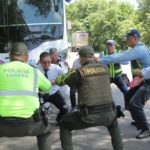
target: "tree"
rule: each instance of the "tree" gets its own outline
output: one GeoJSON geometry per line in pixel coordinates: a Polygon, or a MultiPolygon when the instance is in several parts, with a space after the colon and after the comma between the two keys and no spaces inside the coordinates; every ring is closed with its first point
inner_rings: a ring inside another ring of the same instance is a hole
{"type": "Polygon", "coordinates": [[[70,4],[67,8],[67,18],[72,21],[72,29],[73,31],[77,31],[77,30],[89,32],[90,36],[90,44],[95,43],[99,45],[99,50],[104,50],[105,48],[105,44],[108,39],[113,39],[118,43],[118,47],[122,49],[122,35],[126,33],[126,31],[130,28],[135,28],[138,26],[134,23],[136,22],[138,17],[137,16],[136,12],[133,7],[130,4],[121,2],[121,3],[116,1],[96,0],[80,0],[76,3],[70,4]]]}
{"type": "Polygon", "coordinates": [[[150,27],[149,29],[150,25],[150,1],[148,0],[140,0],[139,3],[139,8],[137,12],[138,12],[139,20],[138,18],[139,22],[139,25],[142,36],[142,40],[149,46],[150,46],[150,33],[149,35],[150,31],[150,27]]]}

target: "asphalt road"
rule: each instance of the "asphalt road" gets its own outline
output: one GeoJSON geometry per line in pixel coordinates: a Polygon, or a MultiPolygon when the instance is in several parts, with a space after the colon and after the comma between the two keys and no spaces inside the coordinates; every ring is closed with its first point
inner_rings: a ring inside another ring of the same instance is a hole
{"type": "MultiPolygon", "coordinates": [[[[94,128],[90,128],[83,130],[79,130],[73,131],[73,136],[74,150],[112,150],[112,146],[111,144],[110,137],[106,128],[102,127],[92,127],[94,128]]],[[[122,118],[118,120],[122,135],[124,146],[124,150],[149,150],[150,144],[150,137],[145,139],[139,140],[135,138],[137,131],[135,127],[130,124],[131,123],[131,119],[130,115],[128,111],[124,111],[125,115],[126,115],[125,118],[122,118]]],[[[0,138],[0,150],[38,150],[36,143],[36,138],[34,137],[24,137],[22,138],[0,138]]],[[[54,126],[54,130],[52,134],[52,141],[51,139],[52,146],[52,150],[61,150],[60,142],[59,137],[59,128],[54,126]]],[[[123,98],[122,94],[119,90],[115,85],[112,85],[112,88],[113,98],[117,104],[119,104],[124,108],[123,98]]],[[[54,107],[51,112],[50,116],[52,124],[55,122],[55,119],[57,111],[54,107]]],[[[145,110],[147,117],[150,123],[150,105],[145,105],[145,110]]],[[[71,54],[72,56],[77,55],[75,54],[71,54]]],[[[71,61],[72,60],[70,56],[69,55],[71,61]]]]}

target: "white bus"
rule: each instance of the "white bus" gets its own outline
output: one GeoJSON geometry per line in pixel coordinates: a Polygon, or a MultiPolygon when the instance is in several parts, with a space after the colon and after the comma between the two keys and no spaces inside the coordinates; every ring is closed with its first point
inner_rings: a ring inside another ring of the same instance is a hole
{"type": "Polygon", "coordinates": [[[11,47],[14,42],[24,41],[28,46],[29,50],[29,63],[32,64],[36,64],[39,58],[40,53],[44,51],[49,51],[50,48],[57,48],[58,51],[61,57],[64,58],[66,57],[67,47],[66,21],[65,10],[65,1],[63,0],[0,0],[0,60],[5,62],[9,61],[8,54],[9,51],[11,47]]]}

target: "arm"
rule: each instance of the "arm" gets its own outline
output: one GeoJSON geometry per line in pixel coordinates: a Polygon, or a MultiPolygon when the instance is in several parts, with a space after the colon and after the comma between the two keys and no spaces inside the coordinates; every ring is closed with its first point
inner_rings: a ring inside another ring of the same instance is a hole
{"type": "Polygon", "coordinates": [[[125,61],[128,61],[138,59],[142,57],[143,57],[142,49],[143,48],[139,46],[137,47],[136,47],[130,50],[117,54],[113,54],[102,58],[101,61],[101,62],[105,64],[116,63],[121,63],[125,61]]]}
{"type": "Polygon", "coordinates": [[[150,79],[150,67],[146,67],[148,68],[141,69],[143,70],[141,71],[144,78],[145,79],[147,80],[150,79]]]}
{"type": "Polygon", "coordinates": [[[78,71],[76,70],[70,70],[69,72],[63,75],[58,77],[55,82],[55,83],[59,85],[64,85],[66,84],[70,86],[76,85],[75,86],[79,83],[80,79],[80,75],[78,71]]]}
{"type": "Polygon", "coordinates": [[[52,86],[51,82],[38,70],[37,74],[38,72],[38,88],[43,92],[49,92],[51,90],[52,86]]]}

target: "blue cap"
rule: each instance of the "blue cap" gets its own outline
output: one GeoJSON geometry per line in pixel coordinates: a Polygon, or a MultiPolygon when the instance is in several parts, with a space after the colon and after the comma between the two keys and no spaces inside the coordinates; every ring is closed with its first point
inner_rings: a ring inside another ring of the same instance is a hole
{"type": "Polygon", "coordinates": [[[112,40],[107,40],[106,45],[111,45],[115,46],[117,44],[112,40]]]}
{"type": "Polygon", "coordinates": [[[131,29],[131,31],[130,29],[128,33],[124,35],[124,37],[135,36],[139,38],[141,37],[141,36],[138,30],[136,29],[131,29]]]}

